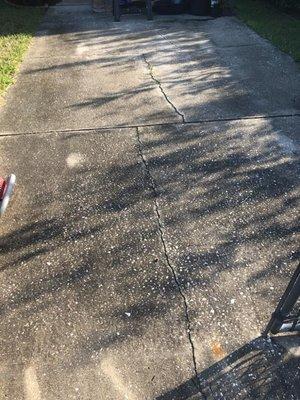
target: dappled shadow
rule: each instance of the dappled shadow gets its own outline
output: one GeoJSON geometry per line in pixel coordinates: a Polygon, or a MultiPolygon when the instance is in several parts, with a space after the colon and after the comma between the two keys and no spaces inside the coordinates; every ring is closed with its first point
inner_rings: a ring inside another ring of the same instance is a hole
{"type": "MultiPolygon", "coordinates": [[[[135,129],[105,130],[11,137],[3,139],[3,150],[19,179],[20,186],[1,229],[2,283],[0,310],[3,317],[2,334],[9,348],[3,350],[3,358],[22,364],[36,356],[36,345],[41,362],[64,368],[71,374],[93,364],[95,356],[107,351],[131,360],[152,352],[143,348],[150,342],[155,347],[161,338],[167,338],[167,344],[175,342],[178,348],[188,341],[185,308],[178,284],[186,298],[199,371],[212,363],[211,340],[223,343],[228,353],[241,346],[262,329],[288,280],[298,256],[297,234],[299,230],[297,218],[299,160],[293,139],[297,123],[295,118],[262,119],[229,121],[200,124],[169,124],[135,129]]],[[[229,115],[252,116],[263,110],[272,95],[264,95],[262,87],[254,96],[255,88],[237,74],[237,69],[220,56],[211,38],[207,24],[158,22],[146,27],[137,21],[136,29],[126,22],[118,27],[96,16],[86,15],[86,21],[80,21],[80,15],[66,21],[63,12],[56,20],[49,14],[37,39],[47,39],[47,52],[52,49],[53,62],[29,63],[23,71],[26,76],[42,79],[45,72],[66,72],[73,68],[93,68],[108,73],[95,84],[103,93],[87,91],[85,98],[63,106],[74,113],[90,109],[103,120],[120,112],[127,124],[133,120],[129,102],[136,110],[140,105],[138,100],[141,93],[148,95],[153,88],[159,90],[143,60],[146,55],[165,93],[189,120],[213,117],[216,121],[229,115]],[[129,90],[124,76],[134,64],[143,79],[134,81],[129,90]],[[118,72],[111,81],[117,87],[110,91],[102,85],[113,68],[118,72]],[[55,53],[58,33],[66,46],[55,53]],[[65,62],[62,53],[69,53],[74,60],[65,62]],[[115,107],[114,100],[125,103],[124,109],[115,107]],[[213,91],[213,97],[200,97],[213,91]],[[257,108],[254,98],[262,99],[257,108]],[[109,106],[104,114],[102,106],[109,106]]],[[[266,381],[273,361],[262,351],[252,357],[253,343],[234,353],[236,379],[244,385],[244,377],[262,370],[266,381]],[[250,357],[239,363],[240,357],[250,357]]],[[[217,393],[220,385],[231,385],[232,372],[220,372],[231,361],[227,358],[225,364],[220,363],[203,373],[201,380],[217,393]]],[[[258,380],[247,389],[266,398],[270,386],[258,380]]],[[[150,125],[158,109],[149,107],[146,96],[143,100],[148,107],[143,122],[150,125]]],[[[181,388],[158,399],[180,398],[181,388]]],[[[156,348],[157,354],[166,351],[164,346],[156,348]]],[[[286,99],[278,97],[277,109],[286,99]]],[[[162,367],[170,374],[168,363],[162,367]]],[[[166,105],[171,116],[175,111],[166,105]]],[[[176,353],[173,366],[179,362],[176,353]]],[[[37,84],[36,91],[45,89],[37,84]]],[[[290,107],[290,96],[285,104],[290,107]]]]}
{"type": "MultiPolygon", "coordinates": [[[[41,46],[31,50],[30,61],[22,73],[36,78],[43,86],[45,74],[52,74],[54,85],[64,98],[65,86],[59,75],[65,72],[71,76],[75,75],[82,94],[86,91],[84,84],[87,75],[97,83],[89,87],[87,95],[75,96],[64,101],[65,116],[69,112],[75,117],[61,122],[60,126],[72,127],[74,118],[78,119],[82,114],[84,124],[75,128],[100,127],[127,125],[142,125],[152,123],[180,121],[170,104],[174,105],[184,116],[186,121],[197,121],[247,117],[269,114],[274,115],[295,114],[299,108],[297,102],[294,76],[297,72],[292,63],[283,57],[279,60],[273,49],[234,19],[226,18],[215,21],[176,21],[172,23],[158,20],[152,22],[136,19],[125,20],[120,24],[115,24],[106,17],[91,14],[89,9],[74,14],[73,18],[58,11],[48,13],[36,40],[41,46]],[[166,102],[159,90],[158,82],[170,103],[166,102]],[[277,83],[276,87],[268,83],[272,75],[277,83]],[[156,82],[150,77],[149,65],[156,82]],[[230,36],[235,43],[230,42],[230,36]]],[[[52,112],[60,120],[62,113],[53,103],[52,112]]],[[[40,130],[45,128],[39,122],[34,128],[40,130]]]]}
{"type": "MultiPolygon", "coordinates": [[[[287,350],[280,346],[280,337],[278,342],[269,342],[261,338],[257,338],[231,353],[225,358],[217,362],[208,368],[199,373],[198,377],[201,386],[201,390],[194,389],[192,392],[190,382],[185,383],[178,387],[157,397],[156,400],[179,400],[198,399],[217,400],[222,399],[226,400],[241,399],[255,400],[270,399],[296,399],[300,388],[300,378],[298,369],[299,361],[299,357],[290,355],[288,356],[287,350]]],[[[288,336],[285,340],[289,341],[288,336]]]]}
{"type": "MultiPolygon", "coordinates": [[[[157,200],[169,258],[186,298],[193,301],[189,307],[193,338],[201,335],[203,344],[201,351],[210,352],[209,336],[204,336],[201,325],[213,324],[210,332],[227,331],[222,340],[230,340],[230,350],[243,343],[246,329],[262,329],[288,280],[297,258],[297,220],[294,215],[298,197],[295,177],[299,167],[296,153],[281,147],[281,134],[288,134],[288,129],[280,123],[260,120],[252,123],[232,123],[144,128],[140,133],[143,153],[156,186],[156,194],[151,189],[148,175],[141,160],[135,131],[105,131],[46,136],[42,139],[37,137],[11,138],[4,149],[15,148],[11,141],[17,140],[22,150],[17,160],[27,157],[28,145],[44,163],[43,169],[52,171],[49,185],[44,186],[44,174],[38,175],[32,187],[31,168],[22,173],[21,164],[13,166],[23,185],[35,193],[34,198],[15,198],[11,210],[15,214],[13,228],[1,237],[2,270],[14,283],[13,294],[4,290],[1,311],[10,340],[20,340],[23,335],[23,319],[35,321],[34,326],[42,326],[52,338],[60,328],[61,318],[78,327],[74,337],[76,346],[63,361],[57,354],[54,360],[72,370],[90,363],[95,353],[125,345],[129,339],[141,340],[151,325],[170,318],[170,310],[175,309],[179,319],[185,319],[177,310],[178,288],[168,268],[160,239],[153,205],[157,200]],[[72,168],[66,168],[67,148],[82,155],[82,163],[72,168]],[[7,325],[14,315],[18,316],[19,325],[17,329],[7,325]],[[230,289],[227,282],[233,275],[236,281],[230,289]],[[232,309],[230,302],[233,296],[238,306],[232,309]],[[211,306],[214,310],[214,319],[207,313],[211,306]],[[51,328],[43,322],[45,318],[52,322],[51,328]],[[262,321],[250,316],[254,311],[262,321]],[[21,210],[27,209],[26,221],[21,210]],[[250,321],[242,320],[245,312],[250,321]],[[86,313],[93,322],[86,322],[86,313]],[[55,156],[58,147],[63,151],[55,156]],[[43,139],[48,146],[40,145],[43,139]],[[54,312],[61,316],[57,321],[54,312]],[[51,181],[58,176],[55,185],[51,181]]],[[[53,345],[57,351],[68,345],[64,339],[53,345]]],[[[71,328],[64,326],[65,334],[71,328]]],[[[211,363],[209,356],[206,365],[211,363]]]]}

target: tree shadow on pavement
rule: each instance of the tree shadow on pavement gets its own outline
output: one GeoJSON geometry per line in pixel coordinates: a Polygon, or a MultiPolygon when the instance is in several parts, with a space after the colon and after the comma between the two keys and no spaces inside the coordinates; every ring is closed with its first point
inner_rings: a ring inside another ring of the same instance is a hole
{"type": "MultiPolygon", "coordinates": [[[[65,108],[74,113],[84,111],[94,113],[96,108],[102,117],[97,126],[112,126],[111,121],[115,121],[114,125],[128,125],[158,122],[158,115],[171,121],[172,113],[175,121],[178,116],[167,103],[163,114],[160,108],[161,104],[150,103],[151,98],[159,93],[153,93],[153,88],[158,89],[158,82],[168,99],[185,117],[187,121],[211,120],[227,118],[236,118],[270,114],[274,115],[291,113],[297,109],[296,99],[293,93],[296,81],[284,71],[284,65],[278,73],[277,58],[272,65],[269,61],[275,57],[272,50],[256,38],[251,40],[251,32],[247,37],[243,31],[242,38],[251,47],[251,52],[234,53],[231,47],[225,47],[219,44],[210,26],[219,22],[181,23],[169,24],[157,21],[152,25],[141,23],[117,26],[106,21],[104,25],[94,16],[88,15],[85,23],[76,20],[69,24],[59,16],[55,23],[50,18],[44,21],[45,30],[40,32],[40,40],[44,40],[47,51],[52,53],[53,57],[50,62],[38,61],[39,54],[32,54],[32,62],[24,72],[27,75],[34,75],[40,86],[44,84],[43,77],[46,73],[53,74],[53,81],[58,85],[62,84],[59,78],[61,73],[83,73],[82,81],[85,74],[96,77],[98,84],[89,90],[89,96],[66,102],[65,108]],[[276,87],[265,85],[271,74],[277,82],[276,87]],[[133,69],[139,78],[135,80],[130,73],[133,69]],[[56,35],[61,27],[62,31],[61,37],[56,35]],[[111,84],[113,80],[117,83],[112,90],[111,84]],[[150,77],[149,66],[155,81],[150,77]],[[251,62],[255,56],[258,64],[251,62]],[[70,55],[67,60],[61,56],[70,55]]],[[[241,34],[239,23],[231,21],[232,36],[241,34]]]]}
{"type": "MultiPolygon", "coordinates": [[[[280,337],[278,339],[268,340],[261,338],[256,338],[209,367],[198,374],[201,390],[194,389],[192,392],[190,382],[185,383],[182,385],[157,397],[156,400],[233,400],[241,399],[254,400],[281,399],[297,399],[300,388],[299,356],[288,353],[286,349],[280,345],[281,342],[280,337]]],[[[285,337],[286,341],[293,341],[293,338],[285,337]]]]}
{"type": "MultiPolygon", "coordinates": [[[[292,118],[215,122],[203,124],[163,125],[129,130],[93,131],[7,137],[2,146],[19,178],[21,198],[16,194],[11,210],[12,219],[1,238],[3,288],[0,309],[5,318],[2,325],[5,339],[10,345],[4,358],[23,363],[34,357],[36,346],[34,338],[41,337],[39,356],[57,366],[63,366],[70,374],[92,364],[95,353],[121,351],[118,355],[126,366],[131,358],[148,355],[143,346],[150,341],[155,348],[157,336],[169,339],[167,345],[175,343],[180,352],[178,335],[187,343],[186,313],[179,287],[186,299],[191,336],[195,342],[196,359],[200,370],[213,363],[212,341],[227,343],[226,353],[233,354],[200,374],[207,391],[219,392],[227,383],[237,397],[233,376],[247,386],[252,375],[258,374],[263,381],[256,379],[250,392],[267,397],[271,390],[267,382],[273,366],[282,359],[261,347],[258,339],[231,353],[264,325],[288,280],[297,256],[298,245],[297,240],[298,227],[296,213],[299,196],[297,178],[299,162],[293,140],[296,122],[292,118]]],[[[182,82],[167,79],[166,84],[174,90],[180,84],[193,84],[186,96],[213,89],[218,91],[218,96],[206,102],[214,109],[244,107],[251,96],[231,70],[219,65],[222,70],[212,75],[210,69],[217,57],[208,51],[205,57],[184,57],[191,47],[193,52],[198,31],[191,31],[192,37],[186,39],[177,59],[173,46],[164,50],[170,68],[173,63],[182,82]],[[198,78],[190,75],[193,62],[195,68],[206,67],[204,75],[198,78]]],[[[92,28],[87,24],[84,32],[66,39],[72,46],[79,42],[98,41],[103,52],[110,47],[120,63],[132,55],[132,50],[140,40],[140,55],[146,52],[155,63],[155,49],[150,49],[150,29],[137,35],[127,32],[122,39],[117,28],[113,39],[111,33],[92,28]],[[122,48],[122,41],[130,44],[122,48]]],[[[76,109],[90,107],[96,110],[112,100],[90,97],[71,106],[76,109]]],[[[178,388],[157,398],[161,400],[184,398],[177,395],[185,388],[178,388]]],[[[124,103],[134,97],[138,90],[149,90],[142,85],[122,94],[124,103]]],[[[82,66],[103,62],[105,68],[111,65],[106,55],[90,61],[84,60],[82,66]]],[[[73,66],[59,62],[57,66],[44,67],[27,73],[41,73],[48,68],[62,70],[73,66]]],[[[184,28],[180,27],[167,38],[179,41],[184,28]]],[[[66,27],[61,27],[76,34],[76,21],[66,27]]],[[[199,112],[199,103],[190,107],[190,116],[199,112]]],[[[161,37],[155,43],[163,49],[165,41],[161,37]]],[[[156,347],[156,356],[166,350],[156,347]]],[[[183,359],[172,353],[176,363],[183,359]]],[[[160,366],[170,374],[167,364],[160,366]]],[[[118,90],[111,99],[121,96],[118,90]]],[[[250,115],[255,115],[257,110],[250,109],[250,115]]],[[[149,115],[155,115],[155,110],[149,109],[149,115]]],[[[53,37],[58,29],[54,23],[53,37]]]]}

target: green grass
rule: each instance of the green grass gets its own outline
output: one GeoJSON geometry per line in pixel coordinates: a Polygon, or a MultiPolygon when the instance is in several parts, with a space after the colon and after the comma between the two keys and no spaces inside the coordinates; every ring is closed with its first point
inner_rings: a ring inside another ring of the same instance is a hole
{"type": "Polygon", "coordinates": [[[238,16],[250,27],[262,36],[269,40],[280,49],[290,55],[298,62],[300,62],[300,20],[286,14],[280,11],[268,3],[262,0],[235,0],[236,10],[238,16]]]}
{"type": "Polygon", "coordinates": [[[0,97],[11,83],[12,84],[20,63],[22,61],[25,52],[28,47],[32,37],[35,32],[44,12],[43,9],[10,6],[2,0],[0,0],[0,97]]]}

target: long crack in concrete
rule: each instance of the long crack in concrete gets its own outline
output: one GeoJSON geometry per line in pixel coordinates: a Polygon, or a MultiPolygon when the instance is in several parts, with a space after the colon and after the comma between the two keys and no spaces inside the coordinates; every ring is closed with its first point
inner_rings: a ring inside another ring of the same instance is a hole
{"type": "Polygon", "coordinates": [[[154,197],[154,205],[156,216],[160,239],[162,244],[164,254],[166,263],[172,274],[180,295],[182,298],[184,306],[184,310],[186,321],[186,325],[187,335],[190,345],[191,349],[193,366],[195,375],[193,382],[203,397],[204,400],[207,398],[201,386],[198,376],[197,365],[195,353],[195,348],[191,332],[191,324],[187,300],[179,282],[175,269],[172,265],[169,255],[165,238],[165,234],[158,202],[158,197],[159,197],[156,183],[143,152],[143,144],[141,140],[140,135],[139,129],[137,126],[136,131],[138,146],[139,155],[140,157],[149,181],[150,187],[153,193],[154,197]]]}
{"type": "Polygon", "coordinates": [[[180,112],[177,108],[169,98],[164,90],[160,81],[155,77],[153,72],[153,68],[151,64],[147,59],[145,55],[143,53],[142,57],[147,66],[151,79],[157,84],[166,101],[169,103],[176,113],[178,115],[181,117],[183,123],[185,123],[186,122],[184,114],[180,112]]]}

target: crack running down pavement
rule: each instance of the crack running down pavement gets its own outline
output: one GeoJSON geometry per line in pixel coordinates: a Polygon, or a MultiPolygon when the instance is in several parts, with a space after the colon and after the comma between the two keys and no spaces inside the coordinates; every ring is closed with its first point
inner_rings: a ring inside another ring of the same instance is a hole
{"type": "Polygon", "coordinates": [[[138,151],[150,183],[150,187],[153,193],[154,197],[154,204],[156,217],[158,226],[159,234],[162,245],[166,263],[172,274],[180,295],[183,301],[186,321],[186,326],[187,334],[192,354],[192,359],[195,376],[195,381],[193,381],[197,389],[201,394],[204,400],[208,399],[201,386],[198,376],[197,366],[195,352],[195,348],[192,337],[191,332],[191,320],[190,322],[187,300],[183,292],[174,268],[171,263],[170,260],[165,239],[165,235],[160,211],[158,201],[158,195],[157,186],[155,181],[152,175],[147,161],[144,155],[143,150],[143,144],[140,137],[139,128],[136,128],[136,133],[138,145],[138,151]]]}
{"type": "Polygon", "coordinates": [[[184,114],[179,111],[169,98],[165,92],[162,86],[160,81],[155,77],[153,72],[153,68],[151,64],[147,59],[145,55],[143,53],[142,57],[147,66],[151,78],[158,86],[165,99],[171,106],[176,113],[176,114],[180,116],[182,120],[182,124],[186,122],[184,114]]]}

